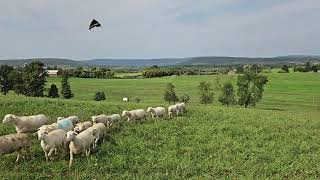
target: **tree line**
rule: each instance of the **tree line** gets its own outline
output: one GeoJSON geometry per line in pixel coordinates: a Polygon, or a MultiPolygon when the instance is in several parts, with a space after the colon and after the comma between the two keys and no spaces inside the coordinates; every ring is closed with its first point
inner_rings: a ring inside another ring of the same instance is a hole
{"type": "MultiPolygon", "coordinates": [[[[23,67],[16,67],[5,65],[0,65],[0,90],[2,94],[6,95],[11,90],[18,95],[22,94],[29,97],[44,97],[45,95],[46,78],[48,75],[43,63],[39,61],[35,61],[27,64],[23,67]]],[[[62,84],[61,89],[62,87],[61,93],[63,97],[67,99],[73,97],[70,85],[68,81],[69,76],[66,74],[63,75],[62,84]]],[[[52,84],[48,92],[47,96],[52,98],[59,97],[57,85],[52,84]]]]}
{"type": "Polygon", "coordinates": [[[79,68],[71,69],[58,69],[58,75],[63,75],[67,74],[70,77],[88,78],[108,79],[113,78],[115,74],[111,69],[105,68],[97,68],[95,67],[91,69],[83,69],[83,67],[77,67],[79,68]]]}
{"type": "MultiPolygon", "coordinates": [[[[238,75],[237,81],[236,86],[237,84],[237,94],[235,91],[233,84],[229,82],[226,83],[222,86],[218,85],[222,93],[217,100],[223,105],[233,105],[237,104],[245,107],[246,108],[249,106],[255,106],[257,102],[259,102],[262,98],[264,90],[264,86],[268,81],[267,76],[262,75],[258,73],[250,72],[246,72],[242,75],[238,75]]],[[[214,92],[211,83],[203,81],[199,85],[200,103],[205,104],[209,104],[213,103],[214,97],[214,92]]],[[[175,86],[171,83],[168,83],[166,88],[164,92],[164,100],[170,103],[175,102],[181,101],[187,103],[189,102],[190,98],[188,95],[184,95],[180,98],[177,97],[174,90],[175,86]]]]}

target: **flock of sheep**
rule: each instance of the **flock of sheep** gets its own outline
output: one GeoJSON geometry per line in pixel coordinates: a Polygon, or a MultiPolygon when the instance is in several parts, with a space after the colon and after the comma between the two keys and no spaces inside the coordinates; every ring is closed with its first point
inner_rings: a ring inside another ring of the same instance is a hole
{"type": "MultiPolygon", "coordinates": [[[[64,153],[70,153],[69,167],[73,164],[74,155],[83,154],[89,156],[92,149],[97,147],[99,142],[103,141],[107,132],[107,128],[112,128],[113,124],[121,121],[121,117],[119,114],[115,114],[108,116],[104,114],[96,116],[92,116],[92,121],[80,122],[78,116],[62,117],[58,117],[55,123],[48,125],[49,119],[48,117],[42,114],[30,116],[19,116],[8,114],[3,119],[4,124],[10,123],[14,124],[17,132],[16,134],[11,134],[0,137],[0,157],[5,154],[8,154],[16,152],[18,153],[16,160],[17,163],[23,149],[29,153],[29,148],[31,144],[26,133],[33,133],[38,136],[42,148],[45,154],[46,161],[51,158],[53,153],[56,155],[58,150],[60,150],[64,153]]],[[[165,116],[166,112],[165,107],[148,107],[146,111],[142,109],[133,110],[129,111],[125,110],[122,112],[122,116],[127,118],[127,122],[138,120],[147,119],[147,112],[150,113],[153,119],[165,116]]],[[[178,116],[181,113],[187,112],[185,103],[178,103],[168,107],[168,117],[170,118],[174,115],[178,116]]]]}

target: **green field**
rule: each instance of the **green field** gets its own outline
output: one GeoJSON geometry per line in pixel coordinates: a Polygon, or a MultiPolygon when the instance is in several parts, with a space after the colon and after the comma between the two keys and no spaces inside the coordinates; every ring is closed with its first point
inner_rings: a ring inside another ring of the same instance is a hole
{"type": "MultiPolygon", "coordinates": [[[[220,105],[217,101],[219,94],[217,85],[218,79],[222,83],[229,81],[236,82],[236,75],[196,76],[169,77],[145,79],[116,79],[104,80],[71,78],[71,84],[75,97],[70,100],[42,98],[28,98],[11,93],[6,96],[0,96],[0,116],[10,113],[20,115],[27,115],[43,113],[49,116],[53,122],[58,116],[77,115],[83,120],[89,120],[91,115],[117,113],[125,109],[144,108],[151,106],[169,105],[163,101],[163,90],[168,82],[172,82],[176,87],[176,93],[180,96],[184,94],[190,95],[191,101],[188,107],[188,112],[181,117],[156,121],[149,120],[145,122],[128,123],[124,122],[117,126],[112,133],[112,139],[101,145],[98,150],[88,157],[76,157],[74,166],[69,171],[68,164],[68,157],[57,157],[54,161],[46,162],[38,140],[30,134],[33,144],[31,151],[31,156],[15,164],[15,154],[0,157],[0,179],[33,179],[53,178],[94,179],[114,178],[119,179],[183,179],[187,178],[202,179],[232,178],[257,179],[275,178],[300,179],[312,178],[319,179],[320,173],[320,120],[320,73],[298,73],[282,74],[272,73],[268,75],[269,81],[265,89],[263,100],[254,108],[245,109],[237,106],[227,108],[220,105]],[[199,104],[198,86],[200,81],[209,81],[213,83],[215,91],[215,101],[213,105],[203,105],[199,104]],[[108,101],[98,102],[92,101],[96,91],[105,91],[108,101]],[[142,98],[141,103],[121,102],[123,96],[142,98]]],[[[0,135],[16,132],[13,126],[0,124],[0,135]]],[[[49,78],[47,84],[56,83],[60,88],[60,78],[49,78]]]]}

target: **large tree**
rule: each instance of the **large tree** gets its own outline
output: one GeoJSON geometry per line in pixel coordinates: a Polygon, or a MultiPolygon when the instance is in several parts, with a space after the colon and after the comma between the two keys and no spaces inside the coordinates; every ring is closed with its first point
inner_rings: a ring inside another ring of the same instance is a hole
{"type": "Polygon", "coordinates": [[[238,88],[238,104],[241,105],[245,106],[246,109],[249,105],[254,106],[255,106],[257,102],[259,102],[262,98],[263,93],[264,89],[264,85],[268,82],[268,80],[266,76],[254,73],[246,73],[246,74],[238,76],[237,84],[238,88]]]}
{"type": "Polygon", "coordinates": [[[13,86],[13,83],[10,77],[10,73],[15,69],[11,66],[5,65],[1,65],[0,68],[0,88],[1,92],[5,95],[10,91],[8,90],[11,90],[13,86]]]}
{"type": "Polygon", "coordinates": [[[35,61],[31,63],[24,66],[23,73],[22,75],[24,83],[24,91],[23,93],[27,96],[39,97],[43,97],[44,95],[44,90],[46,82],[46,78],[47,74],[46,70],[44,69],[44,65],[42,62],[38,61],[35,61]]]}

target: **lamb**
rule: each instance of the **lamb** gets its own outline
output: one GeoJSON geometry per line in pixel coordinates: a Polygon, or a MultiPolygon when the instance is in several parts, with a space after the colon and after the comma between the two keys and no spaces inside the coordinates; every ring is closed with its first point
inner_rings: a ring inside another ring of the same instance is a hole
{"type": "Polygon", "coordinates": [[[58,123],[54,123],[50,125],[44,125],[39,128],[38,133],[38,138],[39,136],[42,132],[50,133],[49,132],[60,129],[65,130],[63,131],[67,132],[74,129],[74,127],[72,121],[68,119],[65,119],[58,121],[58,123]]]}
{"type": "Polygon", "coordinates": [[[100,140],[104,141],[104,140],[106,133],[106,126],[102,123],[95,123],[97,124],[93,124],[93,126],[88,128],[88,130],[89,130],[93,131],[96,130],[96,133],[94,135],[95,138],[94,143],[94,147],[97,147],[97,145],[99,141],[100,140]]]}
{"type": "Polygon", "coordinates": [[[30,145],[31,145],[27,135],[22,133],[18,133],[20,134],[11,134],[3,136],[0,137],[0,157],[3,155],[12,153],[17,152],[18,154],[16,160],[17,163],[21,154],[22,150],[29,152],[30,145]]]}
{"type": "Polygon", "coordinates": [[[92,122],[91,121],[87,121],[85,122],[76,124],[75,128],[74,129],[75,132],[79,133],[89,128],[90,127],[92,127],[92,122]]]}
{"type": "Polygon", "coordinates": [[[127,116],[128,120],[128,122],[133,120],[137,120],[144,119],[146,120],[146,114],[145,110],[141,109],[136,109],[138,110],[133,110],[129,111],[125,110],[122,112],[122,116],[127,116]]]}
{"type": "Polygon", "coordinates": [[[176,114],[177,117],[179,114],[179,110],[177,105],[172,105],[168,107],[168,115],[170,119],[173,115],[174,114],[176,114]]]}
{"type": "Polygon", "coordinates": [[[74,154],[81,154],[85,153],[87,157],[88,155],[89,157],[91,145],[93,145],[95,139],[94,134],[95,134],[94,129],[92,130],[86,130],[80,133],[79,134],[74,131],[71,131],[67,132],[67,142],[70,142],[69,146],[70,152],[70,158],[69,167],[71,167],[73,162],[74,156],[74,154]]]}
{"type": "Polygon", "coordinates": [[[176,105],[178,108],[179,112],[183,113],[186,112],[186,105],[183,101],[182,103],[177,103],[176,105]]]}
{"type": "Polygon", "coordinates": [[[48,160],[48,159],[52,154],[53,152],[57,153],[57,149],[59,148],[63,150],[67,149],[66,148],[66,135],[65,137],[66,132],[65,131],[61,129],[56,129],[58,130],[51,131],[51,132],[47,134],[47,133],[42,131],[39,136],[39,140],[41,140],[41,146],[45,154],[46,160],[47,162],[48,160]]]}
{"type": "Polygon", "coordinates": [[[17,133],[33,133],[37,131],[39,127],[40,127],[47,124],[49,119],[45,115],[41,114],[32,116],[17,116],[12,114],[8,114],[4,117],[3,122],[4,124],[8,123],[12,123],[15,124],[16,129],[17,133]]]}
{"type": "Polygon", "coordinates": [[[158,118],[159,117],[164,117],[164,116],[166,112],[164,107],[158,107],[154,108],[152,107],[148,107],[147,112],[150,112],[153,119],[156,117],[158,118]]]}
{"type": "Polygon", "coordinates": [[[59,122],[60,121],[64,119],[68,119],[72,121],[73,125],[75,125],[80,122],[79,119],[79,117],[77,116],[70,116],[66,118],[64,117],[58,117],[57,120],[58,124],[59,122]]]}

